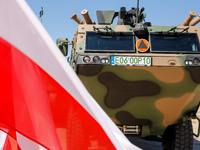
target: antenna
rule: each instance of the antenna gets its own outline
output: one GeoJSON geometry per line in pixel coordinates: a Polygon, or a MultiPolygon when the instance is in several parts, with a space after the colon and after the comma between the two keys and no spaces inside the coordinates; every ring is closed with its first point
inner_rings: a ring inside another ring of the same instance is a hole
{"type": "Polygon", "coordinates": [[[136,15],[136,23],[140,23],[138,21],[139,9],[139,0],[137,0],[137,8],[136,12],[137,10],[136,15]]]}

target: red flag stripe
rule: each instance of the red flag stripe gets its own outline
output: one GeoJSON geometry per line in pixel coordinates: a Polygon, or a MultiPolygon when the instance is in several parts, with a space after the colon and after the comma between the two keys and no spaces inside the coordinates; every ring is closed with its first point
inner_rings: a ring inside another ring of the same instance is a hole
{"type": "MultiPolygon", "coordinates": [[[[42,145],[46,146],[49,145],[50,149],[61,149],[56,131],[55,130],[54,122],[52,118],[49,114],[51,114],[51,111],[48,99],[48,96],[45,90],[46,84],[45,86],[44,80],[42,83],[43,76],[39,68],[30,61],[30,59],[25,56],[14,47],[5,41],[0,37],[0,50],[2,54],[0,56],[0,72],[1,86],[0,90],[1,92],[0,97],[1,101],[0,106],[0,114],[5,114],[0,116],[0,120],[7,125],[8,125],[13,129],[33,140],[38,142],[42,145]],[[44,136],[39,136],[41,134],[44,136]]],[[[14,135],[11,136],[14,137],[14,135]]]]}
{"type": "Polygon", "coordinates": [[[8,136],[7,136],[5,141],[4,146],[2,150],[12,150],[10,142],[8,136]]]}
{"type": "Polygon", "coordinates": [[[0,120],[2,120],[8,125],[20,132],[27,137],[40,144],[43,145],[49,149],[61,149],[54,129],[65,129],[66,135],[67,135],[66,139],[61,138],[60,140],[63,147],[67,147],[67,149],[89,149],[92,142],[96,142],[97,148],[115,149],[107,136],[100,126],[86,110],[64,89],[51,77],[36,64],[10,44],[0,38],[0,78],[3,79],[1,86],[1,92],[5,93],[1,95],[0,114],[5,114],[0,116],[0,120]],[[52,116],[54,120],[51,120],[52,116]]]}

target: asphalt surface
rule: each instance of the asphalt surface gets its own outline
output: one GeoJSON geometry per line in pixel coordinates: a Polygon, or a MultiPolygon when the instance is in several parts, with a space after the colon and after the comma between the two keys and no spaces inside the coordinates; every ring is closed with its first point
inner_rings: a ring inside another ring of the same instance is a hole
{"type": "MultiPolygon", "coordinates": [[[[128,136],[128,138],[131,142],[132,143],[140,148],[144,150],[162,150],[162,142],[150,141],[144,140],[139,138],[128,136]]],[[[200,150],[200,141],[195,139],[194,138],[193,145],[193,150],[200,150]]]]}
{"type": "MultiPolygon", "coordinates": [[[[132,143],[140,148],[144,150],[162,150],[162,142],[153,141],[149,141],[145,140],[135,137],[128,135],[127,136],[127,137],[131,143],[132,143]]],[[[197,139],[194,135],[193,148],[193,150],[200,150],[200,135],[197,139]]],[[[198,126],[198,121],[196,120],[192,120],[193,127],[193,131],[196,135],[197,134],[198,126]]],[[[200,119],[200,108],[197,114],[197,115],[200,119]]]]}

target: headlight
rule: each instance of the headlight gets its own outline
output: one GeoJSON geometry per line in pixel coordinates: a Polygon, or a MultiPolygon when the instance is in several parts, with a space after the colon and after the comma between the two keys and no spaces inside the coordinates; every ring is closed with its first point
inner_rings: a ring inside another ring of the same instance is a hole
{"type": "Polygon", "coordinates": [[[89,56],[85,56],[83,59],[84,62],[86,63],[90,62],[90,57],[89,56]]]}
{"type": "Polygon", "coordinates": [[[185,63],[185,65],[192,65],[194,63],[190,60],[186,60],[185,63]]]}
{"type": "Polygon", "coordinates": [[[109,63],[109,60],[107,59],[101,59],[101,63],[109,63]]]}
{"type": "Polygon", "coordinates": [[[97,63],[100,61],[100,57],[99,56],[95,56],[94,58],[93,56],[93,60],[96,64],[97,63]]]}
{"type": "Polygon", "coordinates": [[[193,63],[196,65],[198,65],[200,61],[198,58],[194,58],[193,63]]]}

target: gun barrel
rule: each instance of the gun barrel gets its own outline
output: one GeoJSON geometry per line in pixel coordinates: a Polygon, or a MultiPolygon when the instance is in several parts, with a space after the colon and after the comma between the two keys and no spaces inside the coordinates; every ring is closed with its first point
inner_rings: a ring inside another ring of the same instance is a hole
{"type": "Polygon", "coordinates": [[[198,15],[198,17],[193,20],[189,25],[190,26],[194,26],[200,22],[200,15],[198,15]]]}
{"type": "Polygon", "coordinates": [[[184,26],[188,26],[194,17],[198,16],[197,15],[194,11],[190,11],[189,15],[188,16],[183,22],[184,23],[180,23],[184,26]]]}
{"type": "Polygon", "coordinates": [[[85,9],[81,11],[81,13],[83,16],[85,20],[86,24],[92,24],[92,19],[91,21],[90,17],[88,13],[88,11],[89,10],[85,9]]]}
{"type": "Polygon", "coordinates": [[[71,17],[71,19],[73,19],[75,21],[79,24],[85,24],[85,22],[81,19],[74,13],[71,17]]]}

